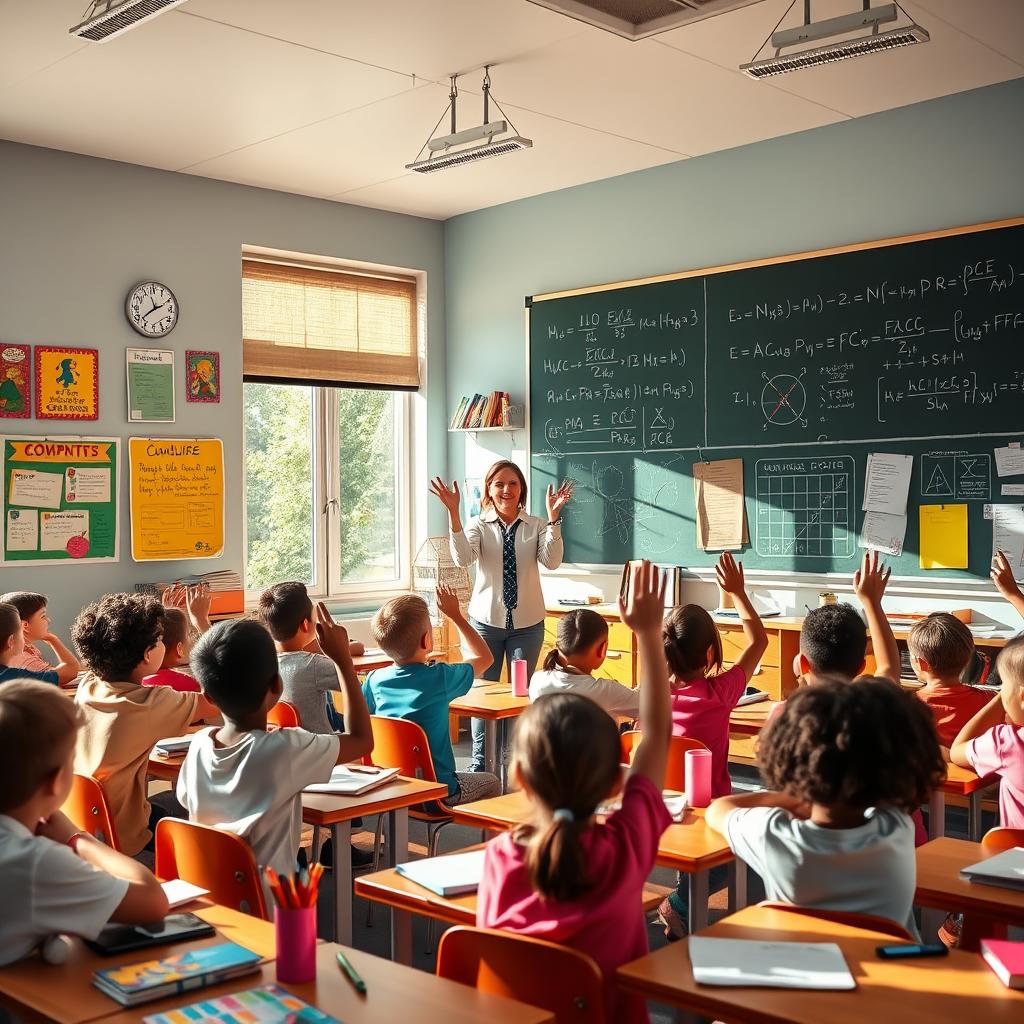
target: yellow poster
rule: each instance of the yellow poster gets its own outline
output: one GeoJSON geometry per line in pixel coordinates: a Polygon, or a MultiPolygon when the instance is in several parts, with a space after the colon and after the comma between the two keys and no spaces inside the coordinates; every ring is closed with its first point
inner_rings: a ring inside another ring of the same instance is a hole
{"type": "Polygon", "coordinates": [[[210,558],[222,555],[224,544],[224,483],[223,444],[221,439],[129,438],[131,536],[132,557],[136,561],[210,558]]]}
{"type": "Polygon", "coordinates": [[[964,504],[919,505],[920,541],[919,564],[921,569],[968,568],[968,506],[964,504]]]}
{"type": "Polygon", "coordinates": [[[94,349],[35,346],[36,393],[36,416],[41,419],[94,420],[98,418],[98,351],[94,349]]]}

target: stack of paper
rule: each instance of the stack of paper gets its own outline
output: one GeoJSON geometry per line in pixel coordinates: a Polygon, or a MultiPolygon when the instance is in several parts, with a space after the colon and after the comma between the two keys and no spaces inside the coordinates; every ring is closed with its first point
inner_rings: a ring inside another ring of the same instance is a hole
{"type": "Polygon", "coordinates": [[[869,453],[867,462],[864,499],[862,508],[866,512],[859,542],[859,547],[898,556],[902,553],[907,526],[907,503],[914,456],[901,454],[869,453]]]}
{"type": "Polygon", "coordinates": [[[742,458],[694,463],[693,468],[697,534],[697,546],[703,550],[737,550],[749,541],[744,499],[742,458]]]}
{"type": "Polygon", "coordinates": [[[856,984],[838,945],[830,943],[766,942],[751,940],[734,940],[691,936],[688,942],[694,980],[702,984],[722,986],[759,986],[801,989],[839,990],[855,989],[856,984]]]}
{"type": "Polygon", "coordinates": [[[313,784],[306,787],[304,791],[311,793],[325,793],[341,795],[358,795],[383,785],[398,775],[399,768],[379,768],[350,765],[338,765],[332,771],[330,781],[320,784],[313,784]]]}

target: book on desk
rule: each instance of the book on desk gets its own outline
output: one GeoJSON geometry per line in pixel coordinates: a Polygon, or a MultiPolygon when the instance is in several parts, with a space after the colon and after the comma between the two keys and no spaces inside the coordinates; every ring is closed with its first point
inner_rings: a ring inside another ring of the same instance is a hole
{"type": "Polygon", "coordinates": [[[382,768],[354,765],[337,765],[332,771],[330,780],[324,783],[311,784],[305,787],[304,792],[311,793],[342,795],[360,795],[381,786],[395,778],[399,772],[399,768],[382,768]]]}
{"type": "Polygon", "coordinates": [[[1024,847],[1015,847],[974,864],[961,868],[960,876],[970,882],[1024,891],[1024,847]]]}
{"type": "Polygon", "coordinates": [[[396,872],[444,898],[471,893],[477,891],[483,872],[485,850],[483,848],[463,853],[415,860],[397,865],[396,872]]]}
{"type": "Polygon", "coordinates": [[[343,1024],[340,1020],[326,1014],[276,985],[271,984],[214,999],[202,1001],[161,1014],[154,1014],[143,1019],[143,1024],[180,1024],[183,1020],[195,1024],[207,1021],[223,1024],[306,1024],[343,1024]]]}

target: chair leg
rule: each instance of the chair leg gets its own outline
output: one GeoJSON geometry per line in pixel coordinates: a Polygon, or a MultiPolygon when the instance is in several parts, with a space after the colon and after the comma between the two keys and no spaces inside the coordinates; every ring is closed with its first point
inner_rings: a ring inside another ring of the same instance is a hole
{"type": "Polygon", "coordinates": [[[318,826],[314,826],[313,833],[313,839],[311,855],[311,859],[312,863],[318,862],[322,845],[322,829],[318,826]]]}
{"type": "MultiPolygon", "coordinates": [[[[383,854],[384,832],[384,813],[378,815],[378,819],[375,830],[373,844],[373,857],[372,870],[375,871],[379,870],[381,861],[383,854]]],[[[372,900],[368,900],[366,923],[366,927],[372,927],[373,921],[374,903],[372,900]]]]}

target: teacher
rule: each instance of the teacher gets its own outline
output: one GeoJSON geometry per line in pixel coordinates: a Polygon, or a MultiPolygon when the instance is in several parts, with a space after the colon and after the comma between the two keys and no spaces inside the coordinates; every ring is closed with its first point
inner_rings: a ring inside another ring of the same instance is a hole
{"type": "MultiPolygon", "coordinates": [[[[492,465],[485,475],[480,515],[472,518],[462,529],[459,486],[454,480],[450,489],[440,477],[431,480],[431,489],[448,511],[451,555],[460,568],[479,563],[469,606],[469,618],[490,649],[495,661],[483,675],[486,680],[499,680],[504,661],[511,662],[517,651],[526,662],[528,676],[534,672],[543,641],[545,609],[538,564],[554,570],[562,562],[561,512],[572,495],[572,483],[547,487],[546,499],[547,519],[526,513],[528,486],[522,470],[510,460],[500,460],[492,465]]],[[[473,746],[471,771],[484,771],[484,722],[472,719],[473,746]]]]}

